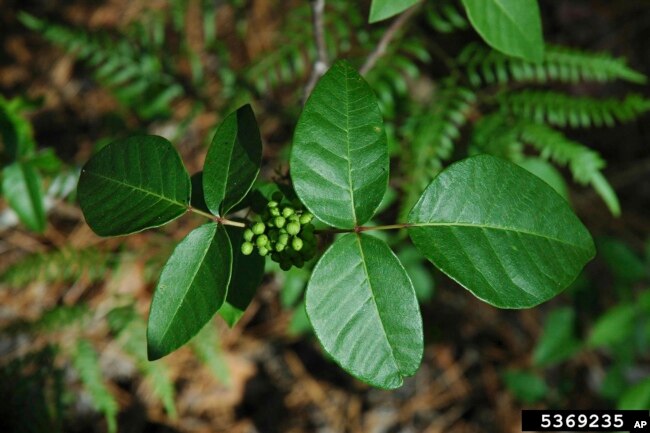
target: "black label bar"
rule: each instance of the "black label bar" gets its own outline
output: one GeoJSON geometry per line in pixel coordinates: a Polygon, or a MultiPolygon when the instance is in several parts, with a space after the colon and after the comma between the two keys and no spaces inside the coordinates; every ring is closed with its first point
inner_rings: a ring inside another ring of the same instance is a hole
{"type": "Polygon", "coordinates": [[[650,411],[646,410],[522,410],[522,432],[528,432],[537,431],[541,432],[550,431],[577,432],[618,432],[623,431],[636,432],[650,432],[650,411]]]}

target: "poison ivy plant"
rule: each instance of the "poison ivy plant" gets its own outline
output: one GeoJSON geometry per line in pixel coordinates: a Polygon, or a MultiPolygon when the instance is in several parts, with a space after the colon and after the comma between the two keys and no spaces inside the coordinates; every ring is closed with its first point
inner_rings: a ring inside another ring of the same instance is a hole
{"type": "Polygon", "coordinates": [[[190,210],[210,220],[192,231],[179,244],[164,267],[152,300],[147,333],[148,359],[158,359],[188,342],[217,312],[232,326],[249,304],[262,277],[265,257],[269,257],[285,270],[314,265],[306,290],[305,309],[317,337],[330,357],[352,375],[372,385],[389,389],[399,387],[406,377],[414,374],[422,359],[424,330],[413,283],[401,261],[384,240],[366,233],[371,230],[406,229],[419,253],[479,298],[500,308],[529,308],[560,294],[594,255],[595,248],[590,235],[562,197],[546,183],[519,166],[493,156],[479,155],[451,165],[429,184],[409,214],[407,221],[381,226],[371,223],[388,188],[389,160],[386,133],[378,101],[371,88],[351,64],[340,60],[318,81],[297,123],[290,160],[291,186],[282,180],[274,189],[265,186],[249,191],[257,178],[262,152],[259,131],[250,105],[244,106],[224,119],[208,151],[202,174],[191,182],[177,152],[167,140],[152,136],[139,136],[113,142],[96,154],[83,168],[78,188],[81,207],[91,228],[99,235],[122,235],[160,226],[190,210]],[[319,259],[317,234],[338,235],[319,259]]]}

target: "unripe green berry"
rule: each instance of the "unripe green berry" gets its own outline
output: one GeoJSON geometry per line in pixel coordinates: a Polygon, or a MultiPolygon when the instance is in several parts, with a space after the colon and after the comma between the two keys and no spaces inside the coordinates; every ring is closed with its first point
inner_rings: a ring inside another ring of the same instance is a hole
{"type": "Polygon", "coordinates": [[[267,205],[269,209],[273,208],[276,208],[278,205],[278,203],[279,202],[271,200],[273,201],[269,201],[267,205]]]}
{"type": "Polygon", "coordinates": [[[307,212],[305,213],[303,213],[300,217],[300,223],[304,225],[308,224],[312,221],[313,217],[313,216],[311,213],[307,212]]]}
{"type": "Polygon", "coordinates": [[[260,248],[264,247],[268,244],[269,240],[267,236],[268,235],[261,234],[263,235],[259,235],[256,240],[256,245],[260,248]]]}
{"type": "Polygon", "coordinates": [[[278,242],[279,243],[286,245],[288,245],[287,244],[289,240],[289,235],[286,233],[282,233],[279,235],[278,242]]]}
{"type": "Polygon", "coordinates": [[[291,235],[297,235],[300,231],[300,224],[294,221],[287,224],[286,229],[287,229],[287,233],[291,235]]]}
{"type": "Polygon", "coordinates": [[[277,216],[274,220],[275,226],[279,228],[281,228],[285,226],[286,220],[285,218],[281,216],[277,216]]]}
{"type": "Polygon", "coordinates": [[[244,242],[241,246],[241,250],[242,254],[246,255],[246,256],[250,255],[253,251],[254,247],[252,243],[248,242],[244,242]]]}
{"type": "Polygon", "coordinates": [[[300,251],[303,247],[303,240],[297,237],[292,240],[292,248],[296,251],[300,251]]]}
{"type": "Polygon", "coordinates": [[[253,225],[252,230],[253,233],[257,235],[261,235],[265,230],[265,224],[261,222],[257,222],[257,223],[253,225]]]}
{"type": "Polygon", "coordinates": [[[268,249],[264,247],[260,247],[258,250],[259,255],[264,257],[265,256],[267,255],[269,251],[268,249]]]}
{"type": "Polygon", "coordinates": [[[245,229],[243,236],[245,240],[249,242],[253,240],[254,235],[253,231],[250,229],[245,229]]]}
{"type": "Polygon", "coordinates": [[[278,208],[271,208],[269,212],[271,216],[275,217],[280,216],[280,212],[278,208]]]}
{"type": "Polygon", "coordinates": [[[289,207],[285,207],[282,211],[282,215],[286,218],[287,218],[294,214],[295,212],[293,208],[289,207]]]}
{"type": "Polygon", "coordinates": [[[286,244],[280,243],[276,243],[275,248],[277,252],[281,252],[286,248],[286,244]]]}

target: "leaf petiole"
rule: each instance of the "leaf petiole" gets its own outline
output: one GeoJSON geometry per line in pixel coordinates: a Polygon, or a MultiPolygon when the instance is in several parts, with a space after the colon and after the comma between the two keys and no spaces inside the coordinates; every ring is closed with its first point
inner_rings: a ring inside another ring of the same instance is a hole
{"type": "Polygon", "coordinates": [[[226,218],[216,216],[198,209],[188,205],[188,210],[197,214],[205,217],[220,224],[227,226],[231,226],[243,228],[247,227],[246,223],[229,220],[226,218]]]}

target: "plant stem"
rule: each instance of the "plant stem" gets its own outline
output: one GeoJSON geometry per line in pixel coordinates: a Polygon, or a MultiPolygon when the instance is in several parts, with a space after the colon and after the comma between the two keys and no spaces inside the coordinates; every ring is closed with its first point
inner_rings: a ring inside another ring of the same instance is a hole
{"type": "Polygon", "coordinates": [[[232,226],[236,227],[245,228],[246,224],[242,222],[233,221],[226,218],[216,216],[195,208],[189,206],[187,210],[207,218],[220,224],[232,226]]]}
{"type": "Polygon", "coordinates": [[[311,74],[304,90],[303,101],[303,106],[310,95],[318,80],[326,71],[329,63],[325,38],[324,14],[325,4],[325,0],[311,0],[312,11],[313,33],[315,43],[317,51],[317,57],[312,67],[311,74]]]}
{"type": "Polygon", "coordinates": [[[389,45],[398,32],[415,13],[419,9],[418,5],[410,8],[396,18],[390,25],[373,51],[369,55],[359,71],[361,75],[365,76],[375,65],[379,59],[385,55],[389,45]]]}
{"type": "Polygon", "coordinates": [[[354,233],[352,232],[360,233],[365,231],[382,230],[389,230],[407,228],[412,225],[408,223],[399,223],[397,224],[377,226],[360,226],[353,229],[332,229],[316,230],[315,233],[318,234],[325,234],[348,233],[354,233]]]}

